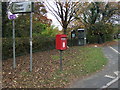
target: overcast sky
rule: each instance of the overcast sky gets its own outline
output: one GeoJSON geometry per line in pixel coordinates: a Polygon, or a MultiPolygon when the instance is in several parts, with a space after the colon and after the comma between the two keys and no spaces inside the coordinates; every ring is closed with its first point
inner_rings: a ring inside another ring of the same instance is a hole
{"type": "Polygon", "coordinates": [[[49,19],[52,19],[52,25],[54,25],[59,28],[60,31],[62,28],[61,26],[55,17],[49,12],[48,11],[47,16],[49,19]]]}
{"type": "MultiPolygon", "coordinates": [[[[51,6],[54,7],[54,9],[56,9],[57,10],[56,5],[54,5],[53,0],[45,0],[44,2],[46,3],[44,3],[46,7],[46,9],[47,9],[48,13],[47,13],[47,16],[49,19],[52,19],[52,25],[54,25],[59,28],[59,30],[62,30],[62,28],[59,22],[58,21],[55,16],[52,14],[52,12],[47,8],[47,6],[50,8],[48,4],[49,3],[51,6]],[[47,2],[49,2],[47,3],[47,2]],[[47,6],[46,5],[47,5],[47,6]]],[[[52,10],[52,9],[51,10],[52,10]]]]}

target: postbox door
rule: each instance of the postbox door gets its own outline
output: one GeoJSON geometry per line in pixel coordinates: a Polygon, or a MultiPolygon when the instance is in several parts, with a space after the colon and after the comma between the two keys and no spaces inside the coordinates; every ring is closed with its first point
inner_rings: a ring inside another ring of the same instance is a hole
{"type": "Polygon", "coordinates": [[[63,37],[61,39],[61,50],[63,50],[67,49],[67,38],[63,37]]]}

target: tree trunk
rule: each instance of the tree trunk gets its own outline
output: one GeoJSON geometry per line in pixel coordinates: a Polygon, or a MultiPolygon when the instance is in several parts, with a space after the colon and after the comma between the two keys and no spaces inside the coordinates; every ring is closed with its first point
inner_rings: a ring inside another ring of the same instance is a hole
{"type": "Polygon", "coordinates": [[[98,43],[101,44],[103,43],[103,36],[100,32],[98,35],[98,43]]]}
{"type": "Polygon", "coordinates": [[[66,29],[63,29],[63,33],[66,34],[66,29]]]}
{"type": "Polygon", "coordinates": [[[67,27],[63,27],[63,34],[67,34],[67,27]]]}

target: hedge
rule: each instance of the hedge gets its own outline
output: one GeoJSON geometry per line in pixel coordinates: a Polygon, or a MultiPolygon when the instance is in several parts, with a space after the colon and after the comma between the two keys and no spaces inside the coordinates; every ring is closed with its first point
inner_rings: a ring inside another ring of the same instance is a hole
{"type": "MultiPolygon", "coordinates": [[[[41,51],[50,50],[55,48],[55,38],[43,37],[33,37],[33,52],[41,51]]],[[[29,53],[30,46],[29,41],[29,37],[26,37],[22,38],[17,38],[15,39],[16,45],[15,47],[16,51],[16,56],[19,56],[24,55],[28,53],[29,53]]],[[[2,41],[2,59],[5,60],[5,59],[12,58],[13,52],[13,48],[12,44],[13,42],[12,38],[3,38],[2,41]]]]}
{"type": "MultiPolygon", "coordinates": [[[[50,50],[55,49],[55,37],[51,37],[41,36],[42,37],[38,36],[40,37],[33,37],[33,52],[38,52],[50,50]]],[[[29,53],[30,49],[29,37],[24,37],[20,38],[16,38],[15,41],[16,43],[15,48],[16,52],[16,56],[20,56],[25,55],[29,53]]],[[[9,58],[12,58],[13,56],[13,49],[12,45],[13,47],[13,42],[12,38],[3,38],[2,41],[2,59],[5,60],[9,58]]],[[[68,44],[67,44],[69,47],[73,46],[77,46],[78,44],[78,40],[77,38],[72,40],[69,38],[68,39],[68,44]]]]}
{"type": "Polygon", "coordinates": [[[107,34],[106,34],[101,37],[98,35],[87,35],[87,43],[100,43],[98,44],[103,43],[107,41],[112,41],[113,39],[113,35],[107,34]]]}

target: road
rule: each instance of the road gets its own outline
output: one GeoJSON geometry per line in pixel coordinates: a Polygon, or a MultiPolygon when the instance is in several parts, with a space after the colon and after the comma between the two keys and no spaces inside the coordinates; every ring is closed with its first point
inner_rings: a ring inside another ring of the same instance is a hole
{"type": "Polygon", "coordinates": [[[118,76],[119,71],[118,68],[118,62],[119,64],[118,59],[118,55],[120,55],[118,51],[119,51],[118,48],[117,44],[116,46],[113,46],[103,47],[103,51],[105,55],[108,59],[109,61],[107,65],[103,70],[89,77],[85,78],[81,80],[78,80],[74,82],[70,85],[70,88],[100,88],[98,89],[103,88],[118,88],[116,89],[120,88],[118,85],[118,80],[119,79],[115,80],[118,76]],[[109,87],[107,86],[108,84],[109,86],[109,87]],[[114,84],[111,84],[112,83],[114,84]],[[110,84],[112,85],[109,85],[110,84]]]}
{"type": "Polygon", "coordinates": [[[110,86],[107,88],[113,88],[120,87],[120,86],[117,86],[120,84],[120,80],[114,83],[110,86]]]}

